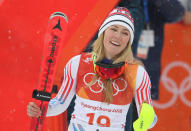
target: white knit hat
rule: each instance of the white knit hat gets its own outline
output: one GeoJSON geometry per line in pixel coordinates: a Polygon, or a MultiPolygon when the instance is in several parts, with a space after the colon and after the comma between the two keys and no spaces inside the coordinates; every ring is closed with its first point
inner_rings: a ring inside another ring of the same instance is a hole
{"type": "Polygon", "coordinates": [[[129,10],[123,7],[118,7],[114,9],[109,13],[109,14],[101,26],[98,33],[98,35],[99,37],[101,33],[102,34],[109,26],[114,25],[120,25],[125,27],[129,30],[130,34],[130,43],[132,44],[134,37],[134,21],[132,17],[131,16],[130,12],[128,11],[129,10]]]}

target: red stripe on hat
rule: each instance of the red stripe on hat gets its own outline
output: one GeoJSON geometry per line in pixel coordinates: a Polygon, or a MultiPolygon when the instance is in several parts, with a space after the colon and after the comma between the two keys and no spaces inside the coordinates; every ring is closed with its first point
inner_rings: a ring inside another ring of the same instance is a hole
{"type": "Polygon", "coordinates": [[[127,17],[128,17],[128,18],[134,25],[134,21],[133,18],[129,16],[131,14],[128,15],[124,13],[118,12],[114,12],[116,13],[111,13],[108,17],[112,16],[113,15],[119,14],[124,16],[127,17]]]}
{"type": "Polygon", "coordinates": [[[117,9],[117,10],[129,12],[129,10],[127,8],[123,7],[119,7],[115,9],[117,9]]]}

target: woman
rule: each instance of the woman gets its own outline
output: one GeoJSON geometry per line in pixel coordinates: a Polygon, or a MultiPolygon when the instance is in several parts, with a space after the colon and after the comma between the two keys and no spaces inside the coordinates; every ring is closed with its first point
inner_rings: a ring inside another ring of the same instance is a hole
{"type": "MultiPolygon", "coordinates": [[[[134,27],[133,20],[129,12],[126,8],[118,7],[111,11],[110,13],[99,29],[98,38],[93,45],[93,53],[84,53],[74,57],[69,61],[64,69],[64,79],[60,90],[56,97],[49,102],[49,107],[47,112],[47,116],[52,116],[57,115],[65,111],[69,105],[75,94],[76,96],[75,105],[74,109],[68,130],[71,131],[123,131],[126,123],[126,115],[133,96],[135,96],[139,117],[137,121],[133,124],[135,131],[144,131],[155,125],[157,118],[151,105],[150,90],[150,80],[148,75],[143,67],[137,64],[134,60],[131,49],[131,45],[133,41],[134,33],[134,27]]],[[[30,102],[27,109],[29,117],[38,117],[40,114],[40,110],[37,104],[30,102]]]]}

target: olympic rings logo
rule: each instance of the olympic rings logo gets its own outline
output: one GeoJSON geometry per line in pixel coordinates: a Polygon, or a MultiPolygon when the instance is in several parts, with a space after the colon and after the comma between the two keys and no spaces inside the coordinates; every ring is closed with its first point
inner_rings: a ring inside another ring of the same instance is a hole
{"type": "Polygon", "coordinates": [[[171,107],[176,101],[179,95],[181,100],[185,105],[191,107],[191,101],[190,101],[186,98],[185,93],[189,91],[191,88],[191,67],[187,64],[184,62],[179,61],[175,61],[175,62],[170,63],[164,70],[161,76],[161,81],[164,85],[168,92],[172,93],[173,95],[172,99],[165,103],[163,103],[161,104],[154,101],[153,100],[153,105],[157,108],[165,109],[171,107]],[[167,76],[167,73],[172,69],[176,67],[181,67],[185,69],[188,73],[189,75],[181,81],[179,88],[178,87],[177,82],[167,76]]]}
{"type": "MultiPolygon", "coordinates": [[[[99,77],[93,84],[92,83],[92,86],[90,86],[89,85],[87,81],[87,77],[95,76],[95,73],[86,73],[84,76],[83,80],[85,85],[89,87],[88,88],[91,89],[89,90],[95,93],[99,93],[103,91],[104,87],[104,86],[101,80],[100,79],[99,77]],[[95,85],[97,82],[100,88],[99,90],[96,90],[92,87],[94,84],[95,85]]],[[[115,80],[112,82],[112,84],[113,88],[117,91],[112,95],[114,96],[118,94],[118,93],[126,90],[127,86],[127,82],[122,78],[119,78],[115,80]],[[118,81],[122,81],[124,84],[124,86],[121,90],[119,87],[117,83],[116,82],[118,81]]]]}

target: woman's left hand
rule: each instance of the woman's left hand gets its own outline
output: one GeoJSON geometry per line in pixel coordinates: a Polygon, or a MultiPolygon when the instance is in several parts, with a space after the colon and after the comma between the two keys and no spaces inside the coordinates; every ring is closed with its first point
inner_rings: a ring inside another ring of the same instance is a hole
{"type": "Polygon", "coordinates": [[[145,102],[143,103],[142,104],[140,114],[138,119],[133,123],[133,127],[135,131],[147,131],[147,129],[149,129],[152,124],[154,120],[155,114],[154,110],[152,106],[145,102]]]}

